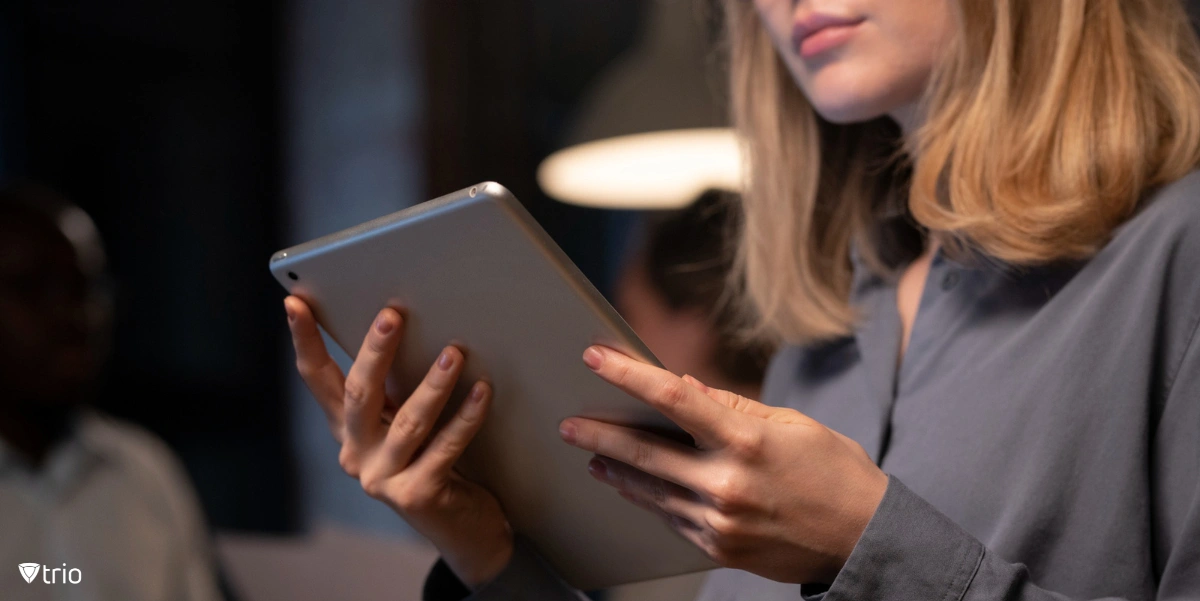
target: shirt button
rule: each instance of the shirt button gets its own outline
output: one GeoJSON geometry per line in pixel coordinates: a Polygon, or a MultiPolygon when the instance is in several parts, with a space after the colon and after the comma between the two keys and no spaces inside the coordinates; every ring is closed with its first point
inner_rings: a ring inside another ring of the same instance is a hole
{"type": "Polygon", "coordinates": [[[958,272],[954,271],[947,272],[941,281],[941,287],[943,291],[948,291],[955,287],[960,282],[960,276],[958,272]]]}

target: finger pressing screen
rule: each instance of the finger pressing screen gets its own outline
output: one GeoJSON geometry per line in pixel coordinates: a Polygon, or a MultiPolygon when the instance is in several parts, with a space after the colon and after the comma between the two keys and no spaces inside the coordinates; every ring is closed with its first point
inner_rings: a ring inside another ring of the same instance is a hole
{"type": "Polygon", "coordinates": [[[634,397],[652,406],[693,436],[701,447],[712,449],[722,447],[730,441],[729,430],[737,426],[740,414],[719,403],[669,371],[632,359],[621,353],[603,346],[596,345],[588,348],[583,357],[585,364],[602,378],[634,397]]]}

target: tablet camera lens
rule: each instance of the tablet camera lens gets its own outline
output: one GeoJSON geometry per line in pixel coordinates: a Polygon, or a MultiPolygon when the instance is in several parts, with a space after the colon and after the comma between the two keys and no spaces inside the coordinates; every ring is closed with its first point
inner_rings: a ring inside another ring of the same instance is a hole
{"type": "Polygon", "coordinates": [[[477,193],[477,189],[476,187],[472,187],[469,191],[469,196],[473,198],[474,197],[475,197],[477,193]]]}
{"type": "Polygon", "coordinates": [[[294,281],[299,279],[298,275],[296,273],[289,271],[287,274],[290,279],[294,281]]]}

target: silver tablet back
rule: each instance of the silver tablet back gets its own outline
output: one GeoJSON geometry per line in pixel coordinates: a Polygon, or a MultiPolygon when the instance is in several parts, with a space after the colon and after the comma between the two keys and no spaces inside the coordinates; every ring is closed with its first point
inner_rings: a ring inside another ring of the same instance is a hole
{"type": "Polygon", "coordinates": [[[658,362],[605,300],[504,187],[491,181],[277,253],[271,260],[271,273],[292,293],[308,301],[325,330],[353,357],[379,309],[389,304],[405,313],[404,338],[393,373],[407,389],[420,380],[445,344],[455,342],[467,351],[467,363],[455,402],[478,377],[492,381],[495,399],[486,424],[457,466],[464,475],[484,485],[498,497],[516,531],[529,538],[569,584],[588,590],[715,567],[703,554],[652,515],[625,502],[612,489],[593,480],[585,470],[590,454],[562,443],[557,431],[560,420],[576,414],[676,434],[680,430],[664,417],[595,376],[580,360],[589,343],[607,344],[650,363],[658,362]]]}

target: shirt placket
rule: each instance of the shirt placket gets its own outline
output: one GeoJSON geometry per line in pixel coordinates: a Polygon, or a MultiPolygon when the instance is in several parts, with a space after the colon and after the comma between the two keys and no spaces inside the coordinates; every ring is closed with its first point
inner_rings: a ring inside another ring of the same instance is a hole
{"type": "Polygon", "coordinates": [[[879,346],[881,350],[891,348],[890,354],[872,357],[868,375],[878,382],[872,386],[872,390],[880,391],[884,417],[877,453],[871,454],[881,466],[888,452],[895,406],[905,397],[907,386],[925,355],[938,343],[939,306],[946,295],[954,292],[962,282],[963,274],[959,265],[947,260],[939,247],[931,261],[909,336],[909,341],[901,359],[900,352],[902,326],[897,305],[897,288],[893,285],[881,297],[883,306],[879,307],[880,328],[891,331],[891,338],[878,338],[888,342],[879,346]]]}

